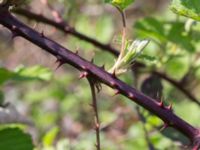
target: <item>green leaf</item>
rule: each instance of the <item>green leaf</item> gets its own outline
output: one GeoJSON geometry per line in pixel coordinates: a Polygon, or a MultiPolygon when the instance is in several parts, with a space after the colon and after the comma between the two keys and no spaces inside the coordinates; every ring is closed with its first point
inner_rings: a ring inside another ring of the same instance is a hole
{"type": "Polygon", "coordinates": [[[162,22],[154,18],[148,17],[145,18],[136,22],[134,26],[134,30],[135,28],[137,35],[138,33],[140,37],[145,38],[150,38],[156,41],[164,42],[167,41],[166,37],[166,33],[164,32],[166,32],[162,22]]]}
{"type": "Polygon", "coordinates": [[[14,76],[13,72],[10,71],[4,68],[0,68],[0,86],[2,84],[13,77],[14,76]]]}
{"type": "Polygon", "coordinates": [[[42,80],[46,81],[50,80],[52,76],[52,72],[47,68],[41,66],[25,67],[20,66],[14,71],[9,70],[5,68],[0,68],[0,85],[6,82],[11,80],[18,81],[25,81],[38,80],[42,80]]]}
{"type": "Polygon", "coordinates": [[[34,147],[31,139],[31,136],[25,133],[21,130],[18,128],[6,128],[1,130],[0,131],[0,149],[3,150],[33,150],[34,147]]]}
{"type": "Polygon", "coordinates": [[[140,38],[150,38],[157,43],[159,43],[159,45],[166,45],[167,42],[171,42],[171,43],[179,46],[179,47],[184,49],[190,52],[194,52],[195,50],[194,41],[190,39],[193,39],[193,35],[191,34],[187,34],[185,30],[185,26],[184,23],[180,22],[168,22],[166,23],[161,20],[156,19],[154,18],[148,17],[146,18],[145,18],[136,22],[134,27],[135,27],[136,32],[140,38]]]}
{"type": "Polygon", "coordinates": [[[192,42],[192,37],[189,35],[185,34],[185,30],[184,25],[183,23],[178,23],[179,22],[175,23],[172,23],[169,31],[167,35],[166,35],[168,40],[173,43],[179,45],[180,47],[185,49],[191,52],[194,52],[195,50],[195,48],[192,42]]]}
{"type": "Polygon", "coordinates": [[[27,68],[24,67],[20,67],[16,69],[16,72],[19,77],[22,77],[22,79],[38,79],[46,81],[50,80],[52,75],[51,71],[47,68],[40,66],[35,66],[27,68]]]}
{"type": "Polygon", "coordinates": [[[170,77],[174,77],[176,79],[180,79],[188,72],[189,68],[189,63],[187,63],[191,60],[187,57],[173,57],[175,58],[171,58],[166,64],[166,68],[165,69],[167,73],[168,74],[172,76],[170,77]]]}
{"type": "Polygon", "coordinates": [[[120,8],[122,10],[126,8],[134,2],[134,0],[105,0],[106,3],[109,3],[115,6],[120,8]]]}
{"type": "Polygon", "coordinates": [[[48,130],[47,134],[43,137],[43,145],[46,147],[52,146],[55,139],[59,131],[59,128],[57,127],[52,128],[49,132],[48,130]]]}
{"type": "Polygon", "coordinates": [[[193,19],[196,20],[200,21],[200,1],[198,0],[173,0],[171,6],[171,10],[176,13],[180,15],[182,15],[193,19]]]}

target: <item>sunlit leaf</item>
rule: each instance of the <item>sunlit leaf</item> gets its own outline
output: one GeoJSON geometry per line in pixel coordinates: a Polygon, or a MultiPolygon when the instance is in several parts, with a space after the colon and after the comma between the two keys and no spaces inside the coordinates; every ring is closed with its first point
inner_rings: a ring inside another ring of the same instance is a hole
{"type": "Polygon", "coordinates": [[[52,128],[49,132],[48,130],[47,134],[43,137],[43,144],[45,147],[52,146],[55,139],[59,131],[59,128],[57,127],[52,128]]]}
{"type": "Polygon", "coordinates": [[[19,77],[22,77],[22,79],[32,79],[30,78],[34,79],[38,79],[45,80],[45,81],[50,80],[51,76],[52,76],[52,72],[47,68],[40,66],[34,66],[32,67],[27,67],[29,68],[21,67],[20,67],[16,69],[16,73],[17,73],[19,77]]]}
{"type": "Polygon", "coordinates": [[[166,23],[161,20],[149,17],[145,18],[136,22],[134,28],[135,29],[137,34],[142,38],[149,38],[151,39],[160,45],[166,45],[167,42],[170,43],[174,44],[190,52],[194,52],[195,51],[195,47],[192,38],[193,40],[193,35],[191,34],[187,34],[185,30],[185,24],[181,22],[170,22],[166,23]]]}
{"type": "Polygon", "coordinates": [[[4,68],[0,68],[0,84],[2,84],[13,77],[14,75],[14,73],[4,68]]]}
{"type": "Polygon", "coordinates": [[[181,15],[194,19],[200,21],[200,1],[198,0],[173,0],[171,6],[172,11],[173,11],[178,14],[181,15]]]}
{"type": "Polygon", "coordinates": [[[124,9],[126,8],[134,2],[134,0],[105,0],[106,3],[109,3],[117,7],[118,7],[123,10],[124,9]]]}
{"type": "Polygon", "coordinates": [[[0,68],[0,85],[8,81],[23,81],[38,80],[42,80],[46,81],[50,80],[52,76],[52,71],[51,73],[50,69],[41,66],[25,67],[19,66],[15,71],[9,70],[5,68],[0,68]]]}

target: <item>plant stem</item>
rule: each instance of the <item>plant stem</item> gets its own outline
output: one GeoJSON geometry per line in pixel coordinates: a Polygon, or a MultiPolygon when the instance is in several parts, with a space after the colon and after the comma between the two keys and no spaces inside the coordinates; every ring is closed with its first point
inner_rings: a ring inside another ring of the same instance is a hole
{"type": "Polygon", "coordinates": [[[111,68],[109,72],[113,73],[114,72],[118,69],[118,65],[120,64],[121,60],[124,56],[125,52],[126,40],[126,17],[125,12],[118,7],[116,7],[119,12],[120,12],[122,19],[123,26],[122,31],[122,39],[120,53],[116,62],[112,68],[111,68]]]}
{"type": "Polygon", "coordinates": [[[94,111],[95,115],[94,113],[94,119],[96,134],[96,146],[97,150],[100,150],[101,149],[100,144],[100,124],[98,112],[98,106],[96,97],[95,82],[92,78],[89,77],[87,78],[91,89],[92,99],[92,107],[94,111]]]}

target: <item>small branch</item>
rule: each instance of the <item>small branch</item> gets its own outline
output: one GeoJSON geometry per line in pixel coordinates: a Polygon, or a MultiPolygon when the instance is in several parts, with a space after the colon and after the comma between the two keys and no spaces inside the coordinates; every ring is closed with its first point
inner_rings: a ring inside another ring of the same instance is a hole
{"type": "Polygon", "coordinates": [[[4,9],[0,7],[0,24],[6,27],[11,31],[15,33],[31,42],[45,50],[64,62],[67,63],[80,70],[86,71],[92,78],[99,82],[103,83],[112,88],[118,90],[120,94],[124,95],[132,101],[143,107],[157,116],[165,122],[165,123],[181,132],[191,140],[191,142],[199,143],[200,131],[173,113],[169,107],[165,106],[161,103],[151,98],[146,96],[140,92],[133,88],[128,85],[111,74],[108,73],[100,67],[98,67],[90,62],[82,58],[75,53],[73,53],[69,50],[60,45],[54,41],[48,38],[43,34],[37,32],[21,22],[4,9]]]}
{"type": "Polygon", "coordinates": [[[76,29],[71,26],[66,22],[59,23],[50,19],[47,18],[40,14],[36,14],[25,9],[14,9],[16,10],[12,10],[17,14],[27,17],[29,19],[34,20],[48,24],[55,27],[60,30],[66,33],[66,34],[70,34],[76,37],[81,40],[86,41],[101,49],[105,51],[109,51],[112,54],[116,56],[120,55],[119,54],[119,52],[115,49],[109,45],[108,44],[104,44],[96,40],[81,33],[77,31],[76,30],[76,29]]]}
{"type": "Polygon", "coordinates": [[[92,97],[92,107],[94,111],[95,115],[94,113],[94,119],[96,134],[96,144],[97,150],[100,150],[101,149],[100,144],[100,124],[98,112],[98,106],[96,96],[95,85],[95,81],[91,78],[89,77],[87,78],[91,89],[92,97]]]}

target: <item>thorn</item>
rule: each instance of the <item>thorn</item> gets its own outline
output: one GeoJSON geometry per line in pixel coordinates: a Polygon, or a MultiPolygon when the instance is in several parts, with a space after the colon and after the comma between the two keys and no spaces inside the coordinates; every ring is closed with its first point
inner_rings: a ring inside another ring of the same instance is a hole
{"type": "Polygon", "coordinates": [[[19,35],[17,33],[13,31],[12,34],[11,38],[13,39],[17,37],[19,35]]]}
{"type": "Polygon", "coordinates": [[[100,124],[96,123],[95,125],[95,129],[99,129],[100,128],[100,124]]]}
{"type": "Polygon", "coordinates": [[[88,72],[82,72],[79,77],[79,79],[80,79],[84,78],[88,76],[88,72]]]}
{"type": "Polygon", "coordinates": [[[192,150],[198,150],[199,149],[199,145],[195,145],[192,150]]]}
{"type": "Polygon", "coordinates": [[[94,62],[94,58],[92,58],[90,62],[93,64],[94,62]]]}
{"type": "Polygon", "coordinates": [[[164,123],[163,127],[159,130],[162,131],[169,127],[170,126],[166,123],[164,123]]]}
{"type": "Polygon", "coordinates": [[[57,64],[58,62],[58,65],[55,70],[58,70],[65,62],[57,59],[56,62],[57,64]]]}
{"type": "Polygon", "coordinates": [[[97,84],[95,84],[95,86],[97,89],[97,93],[101,93],[99,92],[103,89],[102,88],[101,84],[97,82],[97,84]]]}
{"type": "Polygon", "coordinates": [[[85,66],[81,66],[83,70],[87,70],[87,67],[85,66]]]}
{"type": "Polygon", "coordinates": [[[77,49],[74,54],[79,55],[77,54],[79,53],[77,49]]]}
{"type": "Polygon", "coordinates": [[[165,108],[169,110],[172,111],[172,103],[170,103],[170,105],[165,108]]]}
{"type": "Polygon", "coordinates": [[[158,104],[160,106],[158,107],[164,108],[164,104],[162,99],[158,104]]]}
{"type": "Polygon", "coordinates": [[[14,25],[12,25],[12,30],[16,30],[18,28],[14,25]]]}
{"type": "Polygon", "coordinates": [[[129,93],[128,94],[129,98],[134,98],[134,96],[131,92],[129,93]]]}
{"type": "Polygon", "coordinates": [[[113,77],[116,78],[117,78],[115,69],[114,72],[112,74],[113,77]]]}
{"type": "Polygon", "coordinates": [[[116,87],[116,83],[113,81],[110,82],[110,83],[112,87],[116,87]]]}
{"type": "Polygon", "coordinates": [[[113,96],[115,96],[119,94],[121,92],[118,90],[116,90],[113,96]]]}
{"type": "Polygon", "coordinates": [[[40,37],[45,37],[44,34],[43,30],[40,34],[42,36],[40,37]]]}
{"type": "Polygon", "coordinates": [[[101,67],[104,71],[105,69],[105,65],[104,63],[101,67]]]}
{"type": "Polygon", "coordinates": [[[54,62],[59,64],[58,65],[58,67],[57,65],[56,70],[60,68],[65,62],[60,56],[57,56],[57,60],[54,62]]]}

